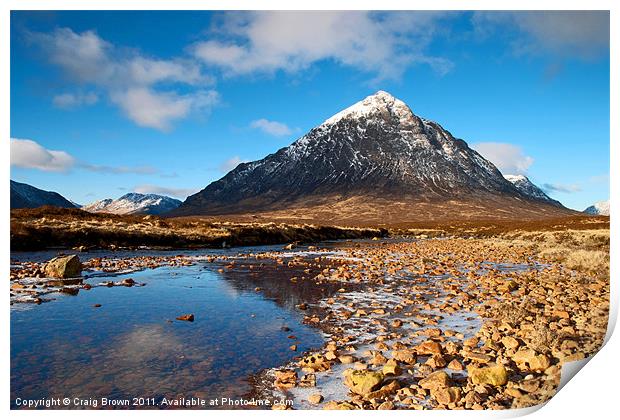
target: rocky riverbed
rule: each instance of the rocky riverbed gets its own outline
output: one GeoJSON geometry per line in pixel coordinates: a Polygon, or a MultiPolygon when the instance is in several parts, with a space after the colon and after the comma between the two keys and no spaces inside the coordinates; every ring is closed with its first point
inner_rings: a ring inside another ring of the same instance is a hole
{"type": "Polygon", "coordinates": [[[347,242],[329,246],[224,255],[174,255],[121,258],[96,257],[83,261],[87,279],[110,273],[122,274],[116,282],[79,281],[75,284],[54,286],[45,276],[41,263],[14,262],[11,272],[11,301],[43,303],[50,292],[66,292],[64,288],[89,289],[93,287],[140,286],[140,282],[126,282],[127,276],[133,271],[165,266],[180,267],[201,264],[214,265],[222,277],[252,285],[253,291],[303,314],[303,322],[322,331],[326,343],[324,347],[300,354],[294,331],[290,335],[291,362],[265,370],[252,377],[253,389],[246,396],[273,400],[273,408],[330,409],[501,409],[531,406],[545,401],[553,395],[559,382],[562,363],[591,355],[600,347],[606,330],[609,302],[609,278],[592,272],[568,268],[553,258],[546,258],[534,242],[497,239],[468,239],[452,237],[440,239],[347,242]],[[281,274],[277,283],[265,280],[277,272],[281,274]],[[285,399],[293,400],[292,406],[277,404],[285,399]],[[299,293],[300,289],[315,293],[299,293]]]}
{"type": "Polygon", "coordinates": [[[256,381],[263,386],[264,395],[293,398],[293,408],[353,409],[500,409],[527,407],[541,403],[552,397],[559,383],[562,363],[592,355],[600,347],[606,330],[608,311],[608,281],[571,270],[551,261],[542,261],[532,245],[516,245],[510,241],[451,238],[399,243],[364,244],[344,250],[340,258],[347,263],[323,272],[314,279],[363,285],[353,293],[341,288],[332,296],[304,309],[307,314],[304,321],[324,330],[328,342],[324,348],[278,368],[263,372],[256,381]]]}

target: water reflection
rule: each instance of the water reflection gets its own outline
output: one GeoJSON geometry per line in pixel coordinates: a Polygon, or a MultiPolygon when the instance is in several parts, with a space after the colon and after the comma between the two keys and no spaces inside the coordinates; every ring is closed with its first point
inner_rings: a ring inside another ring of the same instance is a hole
{"type": "MultiPolygon", "coordinates": [[[[140,288],[94,288],[74,296],[57,296],[57,300],[34,307],[30,311],[11,310],[11,405],[15,404],[15,398],[77,397],[86,398],[178,397],[182,396],[207,398],[244,396],[249,391],[248,376],[265,368],[282,364],[296,354],[288,348],[293,343],[287,336],[293,333],[300,352],[320,345],[323,341],[319,332],[301,324],[301,314],[290,310],[297,303],[320,297],[327,289],[317,292],[302,283],[291,283],[289,278],[301,275],[298,269],[283,267],[262,267],[257,275],[246,268],[218,273],[216,267],[196,265],[191,267],[164,267],[132,274],[132,278],[148,285],[140,288]],[[174,321],[175,317],[184,313],[195,313],[194,323],[174,321]],[[261,293],[254,292],[254,287],[261,287],[261,293]],[[294,332],[282,331],[285,325],[294,332]]],[[[99,276],[95,282],[105,281],[99,276]]]]}

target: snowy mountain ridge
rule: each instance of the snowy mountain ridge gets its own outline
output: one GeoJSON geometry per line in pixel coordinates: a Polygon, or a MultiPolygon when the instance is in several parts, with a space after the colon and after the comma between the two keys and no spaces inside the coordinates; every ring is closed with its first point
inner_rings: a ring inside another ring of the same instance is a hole
{"type": "Polygon", "coordinates": [[[161,214],[172,210],[178,207],[182,201],[165,196],[153,194],[128,193],[115,200],[108,198],[91,203],[82,207],[83,210],[95,213],[132,214],[161,214]]]}
{"type": "Polygon", "coordinates": [[[558,201],[551,198],[541,189],[533,183],[532,183],[530,179],[524,175],[504,175],[504,178],[511,182],[519,191],[531,198],[548,202],[560,204],[558,201]]]}

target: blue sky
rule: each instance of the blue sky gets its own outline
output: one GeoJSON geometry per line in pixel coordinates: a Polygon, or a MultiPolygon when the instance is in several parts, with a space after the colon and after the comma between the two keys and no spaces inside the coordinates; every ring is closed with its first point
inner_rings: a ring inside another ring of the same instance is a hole
{"type": "Polygon", "coordinates": [[[222,176],[238,162],[259,159],[287,145],[340,110],[382,88],[406,102],[417,115],[434,120],[481,152],[506,174],[522,173],[570,208],[582,209],[609,196],[609,18],[606,12],[396,12],[392,13],[366,12],[132,12],[95,11],[89,12],[11,12],[11,178],[47,190],[54,190],[81,204],[134,191],[161,193],[183,198],[222,176]]]}

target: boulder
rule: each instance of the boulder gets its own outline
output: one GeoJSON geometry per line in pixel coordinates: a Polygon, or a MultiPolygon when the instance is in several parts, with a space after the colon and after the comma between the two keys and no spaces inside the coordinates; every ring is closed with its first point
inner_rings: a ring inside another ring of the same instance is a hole
{"type": "Polygon", "coordinates": [[[442,354],[442,349],[441,344],[434,341],[429,340],[422,343],[415,347],[415,351],[420,355],[425,355],[442,354]]]}
{"type": "Polygon", "coordinates": [[[454,403],[460,400],[462,396],[461,389],[460,387],[449,387],[445,388],[439,388],[433,391],[432,390],[432,395],[438,403],[443,405],[447,405],[451,403],[454,403]]]}
{"type": "Polygon", "coordinates": [[[68,256],[62,256],[53,258],[45,264],[44,270],[46,277],[59,278],[72,278],[81,277],[82,265],[77,255],[70,255],[68,256]]]}
{"type": "Polygon", "coordinates": [[[381,387],[381,388],[366,395],[367,400],[389,397],[388,396],[396,393],[400,388],[400,382],[394,380],[381,387]]]}
{"type": "Polygon", "coordinates": [[[440,388],[444,388],[450,386],[451,380],[450,376],[444,371],[440,370],[432,373],[423,379],[418,382],[419,386],[425,389],[434,390],[440,388]]]}
{"type": "Polygon", "coordinates": [[[306,357],[302,359],[299,363],[300,367],[307,370],[314,371],[325,371],[330,369],[331,365],[329,361],[321,354],[315,354],[306,357]]]}
{"type": "Polygon", "coordinates": [[[525,348],[518,351],[513,355],[512,359],[519,367],[524,368],[528,367],[530,370],[537,371],[543,371],[549,367],[551,363],[548,357],[543,354],[538,354],[532,349],[525,348]]]}
{"type": "Polygon", "coordinates": [[[472,366],[468,366],[468,374],[470,378],[474,384],[486,384],[496,386],[501,386],[506,384],[508,380],[508,375],[506,369],[501,365],[496,365],[494,366],[479,368],[472,366]]]}
{"type": "Polygon", "coordinates": [[[347,369],[343,374],[345,377],[345,384],[353,392],[360,395],[367,395],[377,388],[383,381],[384,377],[383,373],[369,370],[357,370],[347,369]]]}

